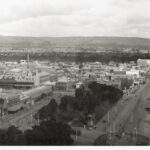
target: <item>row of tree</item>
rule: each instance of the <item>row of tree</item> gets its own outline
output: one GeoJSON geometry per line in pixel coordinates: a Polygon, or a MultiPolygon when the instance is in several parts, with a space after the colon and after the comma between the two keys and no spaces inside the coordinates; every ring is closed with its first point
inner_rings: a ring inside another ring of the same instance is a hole
{"type": "Polygon", "coordinates": [[[5,130],[0,130],[0,145],[69,145],[73,144],[73,139],[72,141],[71,135],[73,132],[71,128],[66,124],[58,122],[60,123],[58,123],[54,121],[50,121],[50,120],[48,121],[42,121],[39,126],[34,126],[33,129],[30,130],[26,130],[24,133],[16,128],[17,127],[12,126],[5,130]]]}
{"type": "Polygon", "coordinates": [[[120,99],[122,95],[122,91],[111,86],[103,85],[94,82],[90,84],[89,83],[88,88],[83,87],[79,89],[76,90],[75,97],[71,96],[63,96],[59,105],[57,104],[55,99],[52,99],[48,105],[41,108],[35,116],[35,118],[40,120],[41,122],[40,126],[36,126],[31,130],[27,130],[24,134],[23,139],[25,139],[27,145],[68,145],[73,143],[72,139],[71,139],[70,135],[76,133],[65,123],[70,123],[71,121],[73,126],[82,126],[82,125],[87,123],[87,115],[95,113],[97,120],[101,117],[108,111],[108,107],[105,106],[105,104],[113,106],[112,105],[115,103],[120,99]]]}
{"type": "Polygon", "coordinates": [[[55,120],[57,114],[57,110],[58,106],[55,99],[52,99],[49,103],[48,105],[42,107],[38,112],[37,114],[36,112],[35,119],[38,119],[42,121],[55,120]]]}
{"type": "Polygon", "coordinates": [[[86,121],[86,117],[89,113],[90,114],[96,113],[96,117],[99,113],[99,117],[96,118],[100,120],[100,116],[103,116],[105,112],[103,112],[110,108],[108,105],[111,106],[117,102],[122,96],[122,91],[118,89],[111,86],[104,85],[94,82],[90,84],[89,83],[88,88],[81,87],[83,88],[81,88],[76,90],[75,97],[71,96],[65,96],[61,98],[61,102],[59,106],[60,114],[66,121],[70,121],[77,118],[79,119],[79,118],[84,122],[86,121]]]}
{"type": "MultiPolygon", "coordinates": [[[[120,49],[120,52],[113,52],[113,49],[112,52],[108,52],[94,53],[95,52],[88,53],[84,52],[76,53],[77,52],[73,53],[74,52],[70,53],[56,52],[40,53],[36,53],[30,54],[30,58],[33,60],[42,60],[59,61],[67,61],[84,62],[93,62],[98,61],[107,63],[111,61],[120,62],[124,62],[137,61],[137,59],[150,59],[150,54],[145,53],[140,53],[136,52],[134,53],[130,53],[122,52],[120,49]]],[[[7,55],[0,55],[0,59],[3,60],[15,60],[26,59],[26,53],[7,53],[7,55]]]]}

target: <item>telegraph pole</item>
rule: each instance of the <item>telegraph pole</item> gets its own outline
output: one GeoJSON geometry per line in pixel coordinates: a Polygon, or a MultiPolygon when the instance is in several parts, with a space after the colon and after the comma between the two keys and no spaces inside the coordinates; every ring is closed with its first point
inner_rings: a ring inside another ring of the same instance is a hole
{"type": "Polygon", "coordinates": [[[110,124],[110,129],[109,133],[110,137],[109,135],[110,141],[112,139],[111,134],[112,133],[111,129],[111,125],[110,124]]]}
{"type": "Polygon", "coordinates": [[[31,125],[32,123],[33,114],[32,111],[32,101],[30,96],[31,109],[31,115],[30,113],[31,120],[31,125]]]}
{"type": "Polygon", "coordinates": [[[133,142],[136,142],[137,136],[137,127],[134,128],[135,133],[133,133],[133,142]]]}
{"type": "Polygon", "coordinates": [[[39,111],[38,114],[38,126],[40,124],[39,117],[39,111]]]}
{"type": "Polygon", "coordinates": [[[110,112],[108,110],[107,120],[108,118],[108,124],[110,120],[110,112]]]}
{"type": "Polygon", "coordinates": [[[77,142],[77,135],[78,137],[77,132],[77,126],[76,129],[76,136],[75,137],[77,142]]]}
{"type": "Polygon", "coordinates": [[[131,112],[131,119],[130,120],[132,124],[133,121],[133,112],[131,112]]]}
{"type": "Polygon", "coordinates": [[[2,126],[2,106],[0,110],[1,110],[0,114],[1,112],[0,117],[0,129],[2,126]]]}
{"type": "Polygon", "coordinates": [[[115,133],[115,120],[113,123],[113,133],[115,133]]]}
{"type": "Polygon", "coordinates": [[[134,128],[135,132],[135,136],[137,139],[137,127],[134,128]]]}
{"type": "Polygon", "coordinates": [[[93,118],[94,116],[93,120],[94,124],[94,128],[96,129],[96,123],[95,116],[95,112],[94,114],[93,118]]]}
{"type": "Polygon", "coordinates": [[[31,111],[31,116],[30,114],[31,119],[31,123],[32,125],[33,116],[32,109],[31,111]]]}

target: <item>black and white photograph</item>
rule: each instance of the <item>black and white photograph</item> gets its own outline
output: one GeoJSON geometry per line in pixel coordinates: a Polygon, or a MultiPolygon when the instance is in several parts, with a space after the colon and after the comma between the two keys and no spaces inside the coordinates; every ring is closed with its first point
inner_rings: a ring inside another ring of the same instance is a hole
{"type": "Polygon", "coordinates": [[[48,146],[48,148],[59,146],[90,146],[100,148],[106,146],[130,146],[143,147],[150,146],[150,0],[0,0],[0,146],[48,146]]]}

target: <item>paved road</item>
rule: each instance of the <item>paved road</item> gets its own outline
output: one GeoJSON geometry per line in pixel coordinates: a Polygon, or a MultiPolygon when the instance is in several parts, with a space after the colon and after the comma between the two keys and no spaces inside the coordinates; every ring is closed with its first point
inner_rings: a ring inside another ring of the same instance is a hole
{"type": "Polygon", "coordinates": [[[136,106],[133,111],[133,112],[129,117],[124,127],[125,131],[125,132],[130,133],[138,134],[143,135],[150,138],[150,112],[146,111],[145,107],[146,108],[150,108],[150,100],[147,99],[150,97],[150,81],[148,81],[145,87],[141,92],[142,93],[138,93],[140,94],[140,99],[139,104],[138,102],[136,106]]]}
{"type": "Polygon", "coordinates": [[[127,102],[124,98],[119,101],[118,102],[109,112],[109,113],[104,116],[103,119],[98,122],[96,126],[97,126],[96,130],[89,131],[86,129],[81,128],[82,135],[76,138],[74,137],[72,138],[76,139],[75,144],[78,145],[92,145],[94,142],[99,136],[109,132],[119,132],[123,127],[126,122],[130,116],[132,111],[133,111],[141,99],[141,95],[145,89],[149,87],[150,82],[149,81],[144,85],[140,85],[142,86],[137,88],[139,89],[134,93],[136,94],[132,94],[129,96],[127,102]],[[107,123],[103,123],[103,120],[107,121],[105,122],[107,123]]]}

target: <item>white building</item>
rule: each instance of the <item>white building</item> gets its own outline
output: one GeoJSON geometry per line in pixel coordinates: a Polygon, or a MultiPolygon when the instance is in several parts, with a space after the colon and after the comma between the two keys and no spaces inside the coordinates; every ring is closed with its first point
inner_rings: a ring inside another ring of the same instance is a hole
{"type": "Polygon", "coordinates": [[[126,75],[129,76],[133,76],[139,78],[140,74],[139,70],[132,69],[128,71],[126,71],[126,75]]]}
{"type": "Polygon", "coordinates": [[[137,65],[141,66],[144,65],[150,65],[150,59],[138,59],[137,61],[137,65]]]}

